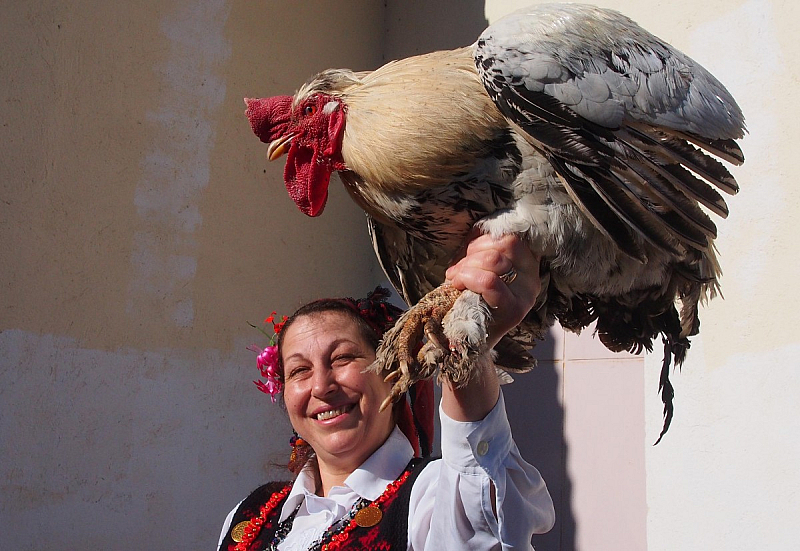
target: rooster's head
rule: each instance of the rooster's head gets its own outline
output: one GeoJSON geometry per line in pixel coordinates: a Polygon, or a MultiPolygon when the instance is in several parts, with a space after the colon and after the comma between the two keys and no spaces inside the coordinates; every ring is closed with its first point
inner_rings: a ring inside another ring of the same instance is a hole
{"type": "Polygon", "coordinates": [[[284,173],[285,184],[290,196],[304,214],[314,217],[322,213],[326,203],[330,178],[333,171],[346,169],[340,153],[345,124],[345,110],[341,101],[326,94],[318,93],[295,102],[291,96],[280,96],[258,99],[245,99],[247,116],[254,132],[262,142],[269,144],[267,152],[269,160],[275,160],[287,152],[287,160],[284,173]]]}

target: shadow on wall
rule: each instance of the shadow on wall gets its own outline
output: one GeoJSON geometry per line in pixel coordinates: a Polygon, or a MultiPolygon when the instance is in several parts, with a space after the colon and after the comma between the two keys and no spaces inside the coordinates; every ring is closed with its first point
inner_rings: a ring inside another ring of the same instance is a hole
{"type": "MultiPolygon", "coordinates": [[[[517,376],[514,383],[504,387],[507,408],[515,439],[524,458],[539,469],[549,488],[556,510],[556,525],[548,534],[534,536],[533,543],[538,550],[571,550],[575,548],[576,523],[571,506],[571,485],[566,468],[568,448],[564,436],[564,412],[560,392],[563,379],[562,365],[552,339],[548,338],[535,349],[534,354],[540,364],[529,374],[517,376]]],[[[453,3],[412,0],[405,2],[388,2],[386,6],[384,48],[384,60],[388,61],[442,49],[451,49],[473,43],[488,24],[485,18],[485,4],[483,0],[471,0],[459,2],[458,17],[454,17],[453,3]]]]}
{"type": "Polygon", "coordinates": [[[548,533],[534,536],[532,541],[536,549],[570,551],[575,549],[576,522],[571,507],[572,484],[567,471],[568,446],[564,433],[564,411],[561,395],[563,383],[563,362],[556,360],[558,353],[554,344],[553,331],[563,331],[559,328],[554,328],[545,340],[533,350],[539,364],[530,373],[514,377],[514,383],[503,387],[507,410],[514,437],[522,456],[539,470],[547,485],[555,506],[556,516],[555,526],[548,533]]]}

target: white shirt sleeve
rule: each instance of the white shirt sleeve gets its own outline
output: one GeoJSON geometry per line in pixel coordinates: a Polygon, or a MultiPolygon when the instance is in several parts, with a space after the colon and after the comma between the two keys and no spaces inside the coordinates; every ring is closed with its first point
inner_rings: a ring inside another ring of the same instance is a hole
{"type": "Polygon", "coordinates": [[[476,422],[458,422],[448,417],[440,407],[442,434],[442,459],[428,464],[416,481],[412,490],[409,514],[409,549],[417,551],[520,549],[531,549],[531,534],[547,532],[554,525],[555,515],[551,497],[538,470],[523,460],[512,437],[501,393],[497,404],[483,420],[476,422]],[[492,486],[496,489],[493,501],[492,486]]]}

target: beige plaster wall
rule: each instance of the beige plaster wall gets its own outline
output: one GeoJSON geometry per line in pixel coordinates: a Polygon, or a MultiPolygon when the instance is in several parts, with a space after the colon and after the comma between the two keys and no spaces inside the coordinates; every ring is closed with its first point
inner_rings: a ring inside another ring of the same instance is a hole
{"type": "MultiPolygon", "coordinates": [[[[349,201],[306,231],[297,232],[298,221],[307,222],[292,206],[280,183],[281,165],[266,166],[263,149],[248,134],[241,96],[292,92],[311,72],[335,63],[375,66],[380,62],[381,36],[373,26],[383,11],[369,2],[345,2],[326,18],[320,17],[321,4],[305,3],[283,13],[272,3],[154,2],[125,7],[95,1],[70,5],[48,2],[16,3],[4,11],[4,94],[3,231],[9,259],[1,268],[8,292],[2,295],[5,327],[72,336],[87,346],[113,350],[120,346],[204,346],[228,348],[241,316],[253,316],[265,306],[256,299],[296,277],[297,267],[317,276],[308,288],[327,285],[323,272],[352,273],[348,263],[321,263],[319,249],[340,255],[359,245],[365,253],[366,239],[355,245],[326,228],[362,235],[363,220],[349,201]],[[345,28],[352,40],[333,49],[325,31],[333,21],[345,28]],[[285,16],[304,21],[302,40],[289,36],[285,16]]],[[[274,308],[288,308],[299,298],[283,290],[274,308]]]]}
{"type": "MultiPolygon", "coordinates": [[[[247,323],[321,295],[362,294],[383,278],[373,259],[361,213],[334,182],[325,215],[311,221],[296,209],[281,185],[282,166],[269,164],[243,117],[242,97],[290,93],[314,71],[336,65],[368,70],[391,58],[470,43],[488,21],[532,1],[400,2],[247,2],[174,0],[128,4],[46,1],[7,3],[0,24],[0,140],[0,459],[0,527],[4,544],[15,549],[184,549],[213,546],[221,520],[234,503],[259,483],[282,474],[266,463],[284,461],[289,430],[282,413],[252,387],[253,357],[245,348],[259,339],[247,323]]],[[[661,423],[656,381],[659,354],[644,358],[606,354],[586,333],[579,338],[557,331],[537,349],[541,368],[506,389],[513,427],[523,453],[543,471],[558,506],[558,525],[536,541],[537,549],[784,549],[800,535],[791,516],[797,505],[798,408],[796,404],[798,299],[790,286],[800,275],[796,227],[798,195],[790,170],[797,75],[795,4],[764,0],[701,3],[621,0],[601,4],[620,9],[709,68],[727,84],[745,110],[751,134],[744,142],[747,164],[736,171],[743,191],[730,201],[732,214],[719,228],[726,301],[716,300],[703,312],[703,329],[682,372],[675,376],[678,412],[667,440],[652,448],[661,423]]]]}
{"type": "Polygon", "coordinates": [[[260,322],[272,308],[286,313],[301,302],[322,295],[363,293],[380,279],[366,233],[363,215],[336,185],[325,217],[311,222],[295,208],[282,186],[282,166],[269,165],[243,114],[242,97],[290,93],[312,73],[333,64],[371,68],[381,63],[383,4],[366,1],[298,3],[171,0],[133,3],[32,1],[5,3],[0,24],[0,121],[0,283],[0,532],[7,549],[153,549],[212,548],[227,510],[268,475],[266,461],[283,461],[289,434],[284,415],[253,387],[253,354],[244,348],[260,340],[247,321],[260,322]]]}

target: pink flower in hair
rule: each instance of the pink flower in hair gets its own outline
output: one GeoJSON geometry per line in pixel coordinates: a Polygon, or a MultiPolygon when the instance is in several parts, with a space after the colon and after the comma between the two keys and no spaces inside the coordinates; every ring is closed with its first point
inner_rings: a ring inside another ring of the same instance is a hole
{"type": "Polygon", "coordinates": [[[261,377],[266,380],[253,381],[260,391],[269,394],[273,403],[276,401],[276,395],[282,391],[283,384],[281,380],[282,376],[279,361],[279,353],[277,344],[277,336],[285,324],[287,317],[283,316],[280,322],[275,322],[276,312],[273,311],[264,321],[265,324],[272,324],[272,334],[260,327],[249,324],[264,334],[269,340],[269,345],[262,349],[256,345],[252,345],[247,348],[257,354],[257,366],[260,372],[261,377]]]}
{"type": "Polygon", "coordinates": [[[253,381],[259,390],[265,393],[270,395],[272,403],[276,403],[276,395],[280,393],[282,389],[282,383],[278,380],[273,377],[267,377],[266,382],[260,381],[262,380],[253,381]]]}
{"type": "Polygon", "coordinates": [[[276,377],[279,373],[278,352],[277,346],[273,345],[265,348],[260,352],[257,358],[257,365],[263,377],[270,376],[276,377]]]}
{"type": "Polygon", "coordinates": [[[276,401],[276,395],[280,393],[282,389],[282,384],[280,380],[280,372],[278,350],[277,345],[271,345],[261,349],[255,345],[250,345],[248,349],[258,354],[257,359],[257,365],[262,377],[267,381],[254,381],[259,390],[270,395],[273,403],[276,401]]]}

